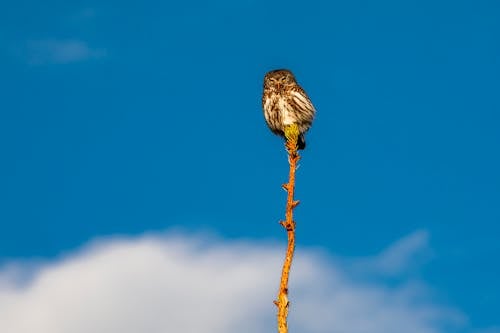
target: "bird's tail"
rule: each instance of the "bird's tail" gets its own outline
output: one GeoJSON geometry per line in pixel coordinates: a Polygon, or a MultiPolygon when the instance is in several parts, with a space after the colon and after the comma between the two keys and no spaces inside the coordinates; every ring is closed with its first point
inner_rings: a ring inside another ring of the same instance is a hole
{"type": "Polygon", "coordinates": [[[304,134],[300,134],[298,138],[297,147],[300,151],[301,150],[305,149],[306,145],[305,138],[304,134]]]}

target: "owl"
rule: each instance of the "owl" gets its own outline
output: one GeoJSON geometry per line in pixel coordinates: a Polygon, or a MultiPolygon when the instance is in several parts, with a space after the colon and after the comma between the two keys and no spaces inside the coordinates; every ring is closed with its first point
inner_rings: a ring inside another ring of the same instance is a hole
{"type": "Polygon", "coordinates": [[[305,149],[305,139],[304,134],[310,128],[316,112],[312,103],[304,90],[300,87],[291,71],[284,69],[278,69],[266,73],[264,80],[263,94],[262,101],[264,116],[268,126],[273,133],[284,137],[284,128],[286,125],[297,124],[300,134],[297,145],[299,149],[305,149]]]}

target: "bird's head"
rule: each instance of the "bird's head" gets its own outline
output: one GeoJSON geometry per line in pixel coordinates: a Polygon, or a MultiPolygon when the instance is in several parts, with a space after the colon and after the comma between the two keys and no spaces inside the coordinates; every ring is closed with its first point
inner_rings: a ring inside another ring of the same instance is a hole
{"type": "Polygon", "coordinates": [[[269,72],[265,75],[264,82],[264,88],[269,89],[273,91],[279,91],[283,90],[287,86],[296,84],[295,78],[292,72],[288,70],[284,69],[274,70],[269,72]]]}

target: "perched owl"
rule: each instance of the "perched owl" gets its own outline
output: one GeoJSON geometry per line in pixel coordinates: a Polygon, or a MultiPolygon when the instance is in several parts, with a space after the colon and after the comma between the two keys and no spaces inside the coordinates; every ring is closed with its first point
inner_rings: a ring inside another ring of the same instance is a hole
{"type": "Polygon", "coordinates": [[[262,103],[264,112],[264,116],[268,126],[273,133],[284,137],[284,126],[296,123],[300,132],[298,143],[298,149],[305,149],[305,143],[304,133],[310,128],[315,115],[315,108],[304,90],[300,87],[291,71],[284,69],[279,69],[268,72],[265,76],[262,103]]]}

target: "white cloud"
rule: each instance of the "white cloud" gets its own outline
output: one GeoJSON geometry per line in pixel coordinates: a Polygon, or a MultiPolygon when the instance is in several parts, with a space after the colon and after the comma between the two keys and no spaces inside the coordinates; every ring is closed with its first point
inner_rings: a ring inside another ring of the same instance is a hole
{"type": "Polygon", "coordinates": [[[418,230],[400,239],[385,249],[379,254],[373,257],[364,258],[354,261],[351,260],[352,266],[358,273],[383,276],[398,276],[407,273],[411,273],[413,269],[417,269],[425,261],[430,258],[432,251],[429,244],[429,235],[427,231],[423,230],[418,230]]]}
{"type": "MultiPolygon", "coordinates": [[[[233,242],[200,236],[167,235],[145,236],[139,238],[105,239],[90,245],[78,252],[52,262],[32,264],[25,262],[12,263],[0,270],[0,333],[70,333],[205,332],[275,332],[275,307],[272,301],[276,295],[284,250],[283,245],[267,244],[256,242],[233,242]]],[[[345,270],[340,262],[312,250],[298,247],[290,282],[290,330],[295,332],[378,333],[435,333],[453,331],[465,322],[462,314],[437,302],[424,284],[408,279],[396,286],[385,285],[380,281],[365,279],[361,282],[345,270]]],[[[414,235],[395,244],[388,252],[412,248],[417,252],[419,243],[414,235]]]]}
{"type": "Polygon", "coordinates": [[[63,40],[53,39],[45,39],[43,40],[37,40],[29,41],[26,46],[26,50],[28,61],[29,63],[34,65],[47,64],[64,64],[92,59],[96,59],[104,57],[106,53],[105,49],[91,48],[86,42],[75,39],[67,39],[63,40]]]}

